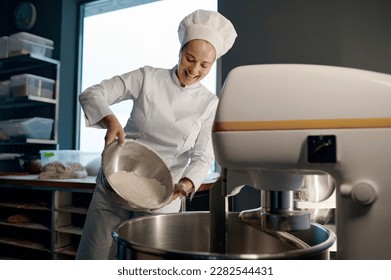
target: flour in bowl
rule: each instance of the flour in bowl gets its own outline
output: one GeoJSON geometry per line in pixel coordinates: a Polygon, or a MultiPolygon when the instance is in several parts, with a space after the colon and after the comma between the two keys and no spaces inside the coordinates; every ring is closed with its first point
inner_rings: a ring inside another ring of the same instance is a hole
{"type": "Polygon", "coordinates": [[[112,173],[109,177],[109,180],[112,186],[115,186],[116,191],[121,194],[124,199],[137,205],[141,207],[152,209],[156,208],[163,202],[165,195],[165,186],[161,184],[158,180],[144,177],[137,175],[135,172],[120,171],[112,173]]]}

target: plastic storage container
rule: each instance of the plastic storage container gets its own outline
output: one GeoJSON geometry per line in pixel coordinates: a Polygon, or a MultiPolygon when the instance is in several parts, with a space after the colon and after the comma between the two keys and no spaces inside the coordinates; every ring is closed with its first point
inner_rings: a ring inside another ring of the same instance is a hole
{"type": "Polygon", "coordinates": [[[24,32],[19,32],[9,36],[9,56],[14,56],[31,53],[40,56],[51,57],[53,49],[54,49],[53,45],[54,45],[53,41],[39,36],[24,32]]]}
{"type": "Polygon", "coordinates": [[[11,138],[27,138],[46,139],[50,139],[52,134],[53,125],[54,121],[51,119],[46,118],[34,117],[35,118],[13,119],[0,122],[0,129],[7,135],[11,138]]]}
{"type": "Polygon", "coordinates": [[[7,36],[2,36],[4,37],[0,37],[0,59],[3,58],[7,58],[9,55],[9,37],[7,36]]]}
{"type": "Polygon", "coordinates": [[[55,81],[51,79],[30,74],[23,74],[19,75],[15,75],[11,77],[11,83],[12,95],[13,97],[28,96],[36,96],[48,98],[53,98],[54,89],[55,81]]]}
{"type": "Polygon", "coordinates": [[[57,161],[67,164],[68,163],[79,163],[86,169],[88,176],[97,176],[101,163],[101,154],[92,152],[84,152],[77,150],[40,150],[41,158],[41,166],[44,166],[49,163],[57,161]]]}
{"type": "Polygon", "coordinates": [[[3,99],[7,98],[11,96],[11,82],[10,80],[6,80],[4,81],[0,81],[0,99],[3,99]]]}
{"type": "Polygon", "coordinates": [[[86,167],[93,162],[97,160],[100,162],[100,157],[101,157],[100,153],[88,152],[83,152],[79,150],[40,150],[41,162],[42,167],[46,164],[57,161],[65,163],[70,162],[75,162],[79,163],[85,167],[86,167]]]}

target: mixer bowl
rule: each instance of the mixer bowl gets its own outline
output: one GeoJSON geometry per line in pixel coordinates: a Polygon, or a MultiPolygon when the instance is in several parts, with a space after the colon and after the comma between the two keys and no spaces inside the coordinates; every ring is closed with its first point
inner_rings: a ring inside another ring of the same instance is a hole
{"type": "Polygon", "coordinates": [[[104,177],[106,181],[106,186],[111,190],[114,197],[123,208],[131,210],[138,210],[142,211],[155,210],[160,208],[171,202],[172,197],[174,190],[173,180],[170,172],[167,166],[157,153],[147,146],[139,142],[127,138],[122,145],[115,141],[106,147],[102,155],[102,161],[104,177]],[[112,174],[119,171],[133,172],[139,176],[149,179],[156,179],[164,189],[162,196],[155,199],[160,204],[147,205],[147,203],[140,204],[141,199],[135,195],[139,195],[139,192],[132,197],[128,192],[132,192],[132,181],[129,182],[129,186],[125,189],[109,178],[112,174]]]}
{"type": "Polygon", "coordinates": [[[153,215],[129,220],[121,224],[113,230],[112,234],[118,245],[118,259],[329,259],[329,249],[335,241],[335,234],[319,224],[311,224],[310,230],[298,231],[291,234],[308,244],[309,248],[298,249],[264,232],[255,229],[241,222],[237,212],[228,212],[227,253],[218,253],[210,252],[210,212],[187,212],[182,213],[153,215]]]}

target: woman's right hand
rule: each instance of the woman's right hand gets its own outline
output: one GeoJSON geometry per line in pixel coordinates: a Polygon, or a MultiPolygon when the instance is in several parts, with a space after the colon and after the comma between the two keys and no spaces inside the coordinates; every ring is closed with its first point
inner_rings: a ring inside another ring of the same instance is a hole
{"type": "Polygon", "coordinates": [[[122,126],[114,114],[112,114],[103,118],[101,121],[106,127],[107,129],[105,137],[105,146],[106,146],[111,143],[117,138],[118,138],[118,140],[119,144],[123,144],[125,140],[125,134],[122,126]]]}

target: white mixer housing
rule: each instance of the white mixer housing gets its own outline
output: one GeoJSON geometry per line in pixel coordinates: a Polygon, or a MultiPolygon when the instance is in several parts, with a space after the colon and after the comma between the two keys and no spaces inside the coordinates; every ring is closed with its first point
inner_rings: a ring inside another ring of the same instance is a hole
{"type": "Polygon", "coordinates": [[[391,75],[363,70],[329,66],[288,64],[242,66],[234,69],[228,75],[222,90],[212,135],[217,163],[226,169],[235,183],[248,184],[258,189],[267,190],[295,190],[301,186],[303,174],[328,173],[334,178],[337,186],[336,199],[337,255],[338,259],[391,259],[391,221],[388,217],[391,198],[391,108],[391,75]]]}

